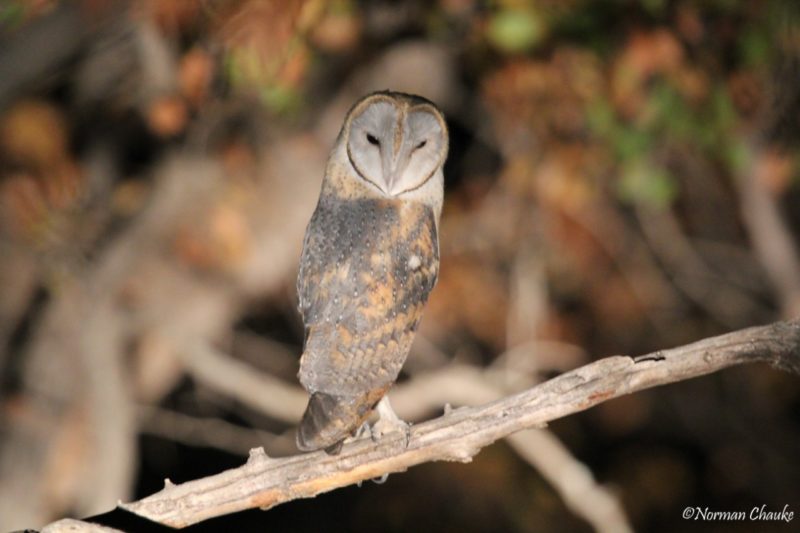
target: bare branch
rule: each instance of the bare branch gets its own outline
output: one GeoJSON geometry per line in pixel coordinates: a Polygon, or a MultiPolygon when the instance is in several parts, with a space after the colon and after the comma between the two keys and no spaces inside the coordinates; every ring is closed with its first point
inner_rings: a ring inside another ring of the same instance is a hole
{"type": "Polygon", "coordinates": [[[736,181],[738,188],[744,224],[750,234],[754,252],[764,269],[773,287],[777,299],[780,303],[783,317],[793,317],[800,313],[800,255],[794,243],[793,237],[781,212],[778,200],[768,189],[766,185],[772,172],[770,159],[778,157],[777,152],[771,152],[754,142],[750,150],[748,163],[736,181]]]}
{"type": "Polygon", "coordinates": [[[286,455],[296,452],[293,431],[280,434],[239,426],[218,418],[199,418],[155,407],[139,406],[140,427],[142,432],[189,445],[194,446],[212,447],[232,454],[247,455],[253,442],[258,442],[277,455],[286,455]]]}
{"type": "Polygon", "coordinates": [[[184,349],[183,359],[189,374],[200,382],[219,392],[253,407],[261,412],[278,420],[294,424],[301,416],[307,400],[307,394],[300,387],[287,384],[283,381],[265,373],[254,371],[251,366],[219,352],[204,342],[195,342],[191,348],[184,349]]]}
{"type": "Polygon", "coordinates": [[[260,448],[252,450],[247,465],[209,477],[177,485],[167,481],[163,490],[139,501],[120,505],[125,509],[149,519],[176,527],[184,527],[212,517],[256,507],[268,509],[286,501],[308,497],[385,474],[404,471],[413,465],[442,460],[468,462],[483,447],[522,429],[543,426],[548,422],[589,408],[613,398],[648,388],[704,375],[738,364],[764,362],[780,369],[800,373],[800,319],[747,329],[639,357],[615,356],[596,361],[522,392],[482,406],[450,410],[442,417],[414,426],[407,444],[403,434],[388,434],[378,443],[363,439],[346,444],[339,456],[329,456],[323,451],[272,460],[260,448]]]}
{"type": "Polygon", "coordinates": [[[742,327],[743,317],[754,316],[771,316],[768,309],[755,298],[728,281],[710,268],[694,248],[689,238],[682,230],[675,214],[668,210],[649,209],[643,206],[637,206],[635,213],[645,236],[655,253],[664,264],[675,284],[691,301],[728,328],[742,327]]]}
{"type": "MultiPolygon", "coordinates": [[[[608,490],[596,483],[590,471],[570,454],[556,436],[546,430],[528,430],[507,437],[513,449],[544,476],[577,514],[592,524],[597,531],[631,531],[618,500],[608,490]]],[[[445,401],[461,405],[472,405],[494,401],[504,396],[504,389],[491,383],[509,380],[509,369],[488,368],[482,369],[469,365],[453,364],[443,369],[418,375],[410,381],[396,386],[392,393],[392,403],[405,420],[417,420],[441,408],[445,401]]],[[[199,346],[191,352],[187,366],[194,376],[207,385],[226,393],[234,391],[236,399],[255,409],[265,410],[265,401],[273,417],[277,413],[280,420],[293,415],[292,423],[298,419],[302,403],[295,408],[297,402],[288,398],[298,396],[305,400],[305,391],[279,381],[278,396],[271,395],[274,379],[247,368],[231,357],[206,346],[199,346]]],[[[241,427],[216,419],[201,419],[152,407],[142,407],[143,431],[193,445],[211,446],[236,454],[246,454],[253,442],[260,442],[271,455],[283,456],[296,452],[293,436],[285,434],[277,435],[241,427]]],[[[514,382],[532,382],[529,369],[512,371],[514,382]]],[[[564,352],[564,346],[557,343],[527,343],[517,349],[530,350],[530,344],[548,346],[555,352],[564,352]]],[[[498,357],[496,361],[505,361],[507,353],[498,357]]]]}
{"type": "Polygon", "coordinates": [[[611,532],[617,533],[632,532],[633,530],[626,517],[618,498],[608,489],[598,484],[589,468],[572,456],[561,441],[550,431],[538,429],[529,429],[512,434],[505,439],[521,457],[537,469],[561,496],[567,506],[577,515],[588,521],[595,531],[602,533],[611,532]]]}
{"type": "Polygon", "coordinates": [[[42,529],[42,533],[119,533],[120,530],[80,520],[70,519],[63,519],[48,525],[42,529]]]}

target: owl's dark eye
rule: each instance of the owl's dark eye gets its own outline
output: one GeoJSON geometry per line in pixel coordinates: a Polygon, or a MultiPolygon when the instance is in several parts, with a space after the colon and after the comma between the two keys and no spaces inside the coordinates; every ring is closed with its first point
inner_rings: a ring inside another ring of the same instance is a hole
{"type": "Polygon", "coordinates": [[[427,140],[424,140],[415,146],[415,150],[423,148],[427,144],[427,140]]]}
{"type": "Polygon", "coordinates": [[[380,146],[380,142],[376,137],[371,134],[367,133],[366,135],[367,141],[371,144],[375,146],[380,146]]]}

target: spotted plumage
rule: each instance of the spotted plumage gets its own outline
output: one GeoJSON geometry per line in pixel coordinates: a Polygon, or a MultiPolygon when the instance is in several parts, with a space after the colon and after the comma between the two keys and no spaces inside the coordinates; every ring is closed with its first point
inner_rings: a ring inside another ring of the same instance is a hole
{"type": "Polygon", "coordinates": [[[406,358],[428,296],[436,281],[439,263],[438,246],[438,223],[442,199],[442,169],[447,149],[447,132],[441,113],[427,100],[398,93],[377,93],[360,100],[349,113],[329,160],[320,198],[306,232],[297,285],[299,304],[307,334],[298,377],[311,396],[299,429],[297,443],[301,450],[327,449],[333,451],[364,422],[395,381],[406,358]]]}

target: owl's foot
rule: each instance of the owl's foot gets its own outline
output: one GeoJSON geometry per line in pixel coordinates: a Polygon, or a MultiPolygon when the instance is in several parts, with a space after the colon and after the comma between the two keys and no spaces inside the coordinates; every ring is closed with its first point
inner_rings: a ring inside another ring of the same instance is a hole
{"type": "Polygon", "coordinates": [[[379,441],[384,435],[395,432],[402,432],[405,437],[405,445],[407,448],[410,438],[410,425],[398,417],[392,408],[389,402],[388,396],[384,396],[376,407],[379,419],[371,428],[371,436],[373,441],[379,441]]]}
{"type": "Polygon", "coordinates": [[[371,430],[369,422],[365,420],[352,434],[351,440],[355,441],[363,438],[368,435],[372,436],[371,435],[371,430]]]}

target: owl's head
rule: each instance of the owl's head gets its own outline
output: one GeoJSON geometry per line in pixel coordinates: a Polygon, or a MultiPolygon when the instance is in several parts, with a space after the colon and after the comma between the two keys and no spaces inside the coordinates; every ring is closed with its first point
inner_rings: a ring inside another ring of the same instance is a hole
{"type": "Polygon", "coordinates": [[[345,143],[349,161],[360,178],[387,196],[400,196],[420,189],[440,171],[446,159],[448,147],[448,133],[443,115],[433,103],[421,97],[393,92],[381,92],[368,95],[354,105],[345,122],[340,140],[345,143]]]}

